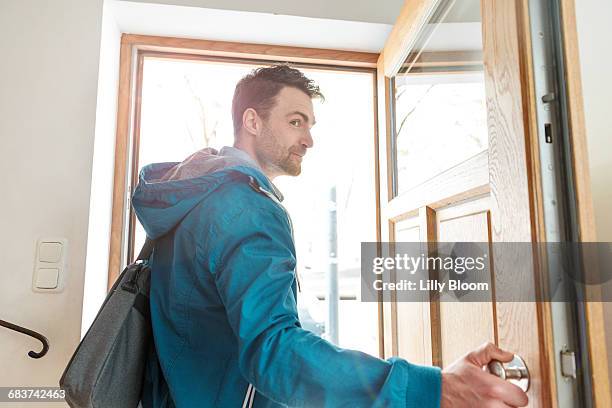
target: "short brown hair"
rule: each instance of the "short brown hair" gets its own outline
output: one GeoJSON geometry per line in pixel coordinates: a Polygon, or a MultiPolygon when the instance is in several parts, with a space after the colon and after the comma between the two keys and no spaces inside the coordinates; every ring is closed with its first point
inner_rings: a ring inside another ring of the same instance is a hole
{"type": "Polygon", "coordinates": [[[246,109],[251,108],[255,110],[262,118],[267,119],[270,111],[275,104],[276,97],[284,87],[292,87],[302,91],[312,98],[318,97],[324,100],[324,97],[319,88],[312,80],[308,78],[300,71],[285,64],[268,67],[264,67],[256,69],[240,80],[236,86],[232,103],[232,115],[234,130],[234,135],[237,136],[242,126],[242,121],[243,115],[246,109]]]}

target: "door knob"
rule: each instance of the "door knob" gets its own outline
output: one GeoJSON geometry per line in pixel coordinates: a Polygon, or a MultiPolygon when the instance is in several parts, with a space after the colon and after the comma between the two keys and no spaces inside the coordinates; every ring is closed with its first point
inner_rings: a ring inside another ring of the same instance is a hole
{"type": "Polygon", "coordinates": [[[514,358],[511,362],[504,364],[496,360],[492,360],[487,367],[489,372],[520,387],[525,393],[529,389],[530,383],[530,376],[529,371],[523,359],[519,355],[514,355],[514,358]]]}

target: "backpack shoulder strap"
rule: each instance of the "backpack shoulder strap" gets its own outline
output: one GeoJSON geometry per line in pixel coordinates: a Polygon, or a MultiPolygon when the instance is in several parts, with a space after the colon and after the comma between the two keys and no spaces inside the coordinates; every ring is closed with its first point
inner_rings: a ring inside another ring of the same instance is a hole
{"type": "MultiPolygon", "coordinates": [[[[252,176],[237,172],[237,178],[247,182],[250,187],[258,193],[266,195],[274,201],[280,204],[280,202],[273,194],[269,192],[265,189],[260,186],[256,179],[252,176]]],[[[155,241],[147,237],[139,254],[136,260],[140,260],[144,261],[149,259],[154,249],[155,241]]]]}
{"type": "Polygon", "coordinates": [[[143,246],[136,260],[140,260],[144,261],[149,259],[153,251],[155,243],[155,241],[150,239],[147,237],[143,246]]]}

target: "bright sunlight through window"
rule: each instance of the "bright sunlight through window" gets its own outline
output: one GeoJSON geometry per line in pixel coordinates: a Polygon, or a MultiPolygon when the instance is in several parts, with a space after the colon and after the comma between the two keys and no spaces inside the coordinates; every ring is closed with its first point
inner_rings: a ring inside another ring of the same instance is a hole
{"type": "MultiPolygon", "coordinates": [[[[304,327],[343,347],[356,349],[379,356],[377,303],[361,303],[360,298],[360,242],[376,240],[374,146],[374,76],[372,72],[309,68],[298,68],[318,83],[326,98],[324,103],[314,101],[317,125],[312,129],[314,146],[306,155],[300,177],[279,177],[274,181],[285,196],[284,204],[293,220],[301,291],[298,295],[300,317],[304,327]]],[[[154,58],[146,57],[144,63],[141,114],[139,168],[153,162],[179,162],[197,150],[207,147],[220,148],[234,143],[231,115],[231,102],[236,83],[257,65],[244,63],[154,58]]],[[[138,225],[135,234],[135,248],[140,248],[145,238],[143,229],[138,225]]]]}

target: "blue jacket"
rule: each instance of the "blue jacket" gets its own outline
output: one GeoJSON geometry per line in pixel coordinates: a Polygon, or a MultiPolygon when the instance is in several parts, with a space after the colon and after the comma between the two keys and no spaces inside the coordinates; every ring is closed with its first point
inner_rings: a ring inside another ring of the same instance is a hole
{"type": "Polygon", "coordinates": [[[340,348],[301,327],[296,306],[296,257],[289,216],[275,198],[282,199],[273,185],[255,165],[239,160],[220,160],[218,152],[207,148],[201,158],[212,157],[213,165],[200,166],[200,172],[191,173],[178,163],[159,163],[143,167],[132,201],[137,216],[149,237],[157,240],[152,260],[150,308],[157,358],[152,354],[147,367],[147,379],[143,393],[143,407],[242,407],[249,382],[256,389],[253,407],[440,407],[441,376],[439,368],[413,365],[401,358],[379,359],[362,352],[340,348]],[[258,192],[246,182],[244,175],[253,177],[269,194],[258,192]]]}

